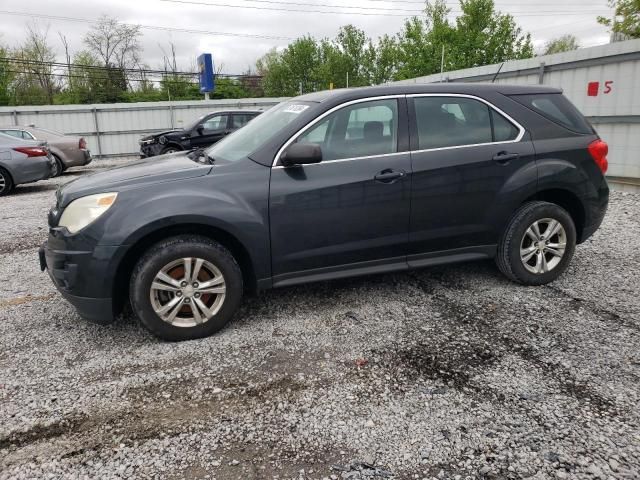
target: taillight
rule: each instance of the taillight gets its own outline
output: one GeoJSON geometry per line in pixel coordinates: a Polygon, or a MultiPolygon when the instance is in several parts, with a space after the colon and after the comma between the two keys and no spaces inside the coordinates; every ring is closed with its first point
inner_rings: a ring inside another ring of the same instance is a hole
{"type": "Polygon", "coordinates": [[[79,149],[86,149],[87,145],[86,140],[84,138],[80,138],[79,143],[78,145],[79,149]]]}
{"type": "Polygon", "coordinates": [[[608,162],[607,158],[608,150],[608,144],[602,140],[598,139],[591,143],[588,147],[589,152],[596,164],[604,175],[608,169],[608,162]]]}
{"type": "Polygon", "coordinates": [[[45,148],[39,147],[16,147],[12,150],[25,154],[29,157],[36,157],[47,156],[48,152],[45,148]]]}

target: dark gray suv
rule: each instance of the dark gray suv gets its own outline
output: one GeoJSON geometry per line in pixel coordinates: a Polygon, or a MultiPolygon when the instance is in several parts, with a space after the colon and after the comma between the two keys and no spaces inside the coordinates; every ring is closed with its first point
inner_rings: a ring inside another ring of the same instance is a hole
{"type": "Polygon", "coordinates": [[[351,276],[405,270],[445,263],[492,258],[507,277],[522,284],[539,285],[554,281],[568,266],[576,245],[591,236],[603,221],[610,193],[605,180],[607,145],[558,89],[542,87],[458,84],[378,87],[321,92],[302,96],[276,106],[215,145],[195,155],[177,153],[78,179],[61,188],[49,216],[50,236],[40,252],[40,260],[59,290],[85,318],[106,324],[129,301],[144,325],[163,339],[182,340],[208,336],[222,328],[237,310],[244,292],[351,276]]]}

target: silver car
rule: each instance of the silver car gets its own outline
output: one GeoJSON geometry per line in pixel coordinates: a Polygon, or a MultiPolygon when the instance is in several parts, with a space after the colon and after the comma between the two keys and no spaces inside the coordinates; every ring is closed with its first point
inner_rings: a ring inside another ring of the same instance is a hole
{"type": "Polygon", "coordinates": [[[0,133],[0,196],[9,194],[15,185],[29,183],[49,178],[56,164],[55,160],[49,153],[46,142],[20,139],[6,135],[0,133]]]}
{"type": "Polygon", "coordinates": [[[20,139],[45,141],[48,143],[49,149],[56,162],[52,175],[54,177],[59,175],[69,167],[78,166],[83,166],[89,164],[92,160],[91,154],[85,139],[81,137],[67,135],[44,128],[38,128],[34,126],[13,126],[9,127],[0,127],[0,133],[13,136],[20,139]]]}

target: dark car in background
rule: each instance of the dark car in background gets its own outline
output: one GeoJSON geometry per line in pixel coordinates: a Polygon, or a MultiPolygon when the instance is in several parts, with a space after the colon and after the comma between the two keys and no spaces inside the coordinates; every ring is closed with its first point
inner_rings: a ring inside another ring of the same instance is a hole
{"type": "Polygon", "coordinates": [[[139,141],[141,158],[146,158],[163,154],[173,153],[179,151],[187,151],[210,146],[234,131],[245,126],[250,121],[263,112],[248,110],[237,110],[235,111],[219,111],[202,116],[183,129],[166,131],[143,137],[139,141]]]}
{"type": "Polygon", "coordinates": [[[88,164],[92,161],[91,153],[87,146],[86,140],[82,137],[74,135],[67,135],[51,130],[30,125],[31,126],[24,126],[0,127],[0,133],[28,140],[33,140],[47,142],[48,147],[51,154],[55,161],[51,175],[53,177],[60,176],[67,168],[78,166],[84,166],[88,164]]]}
{"type": "Polygon", "coordinates": [[[244,292],[367,274],[373,275],[462,261],[493,259],[507,278],[525,285],[542,285],[553,281],[567,269],[577,244],[585,241],[600,227],[607,209],[609,194],[606,178],[608,146],[559,89],[539,86],[452,84],[426,84],[325,91],[298,97],[274,107],[243,128],[197,155],[176,154],[81,178],[60,188],[49,216],[49,238],[40,251],[41,268],[46,268],[59,291],[87,318],[106,324],[129,301],[144,325],[155,334],[170,341],[205,337],[221,329],[238,309],[244,292]]]}
{"type": "Polygon", "coordinates": [[[30,183],[50,178],[55,165],[55,161],[49,151],[46,142],[29,139],[18,138],[0,133],[0,197],[9,194],[16,185],[30,183]]]}

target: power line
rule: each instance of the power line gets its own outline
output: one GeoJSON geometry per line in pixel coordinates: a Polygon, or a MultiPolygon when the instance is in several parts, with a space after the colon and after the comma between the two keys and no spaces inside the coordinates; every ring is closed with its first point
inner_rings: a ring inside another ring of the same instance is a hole
{"type": "MultiPolygon", "coordinates": [[[[306,13],[315,13],[337,15],[383,16],[407,17],[407,14],[400,14],[376,12],[364,12],[325,10],[290,8],[272,7],[252,5],[236,5],[221,3],[211,3],[194,0],[158,0],[167,3],[187,4],[214,7],[248,9],[266,11],[276,11],[306,13]]],[[[576,15],[576,11],[538,11],[534,12],[527,12],[523,13],[519,12],[511,15],[524,16],[548,16],[571,15],[576,15]]],[[[269,0],[249,0],[249,1],[269,3],[280,3],[269,0]]],[[[595,14],[604,12],[596,11],[591,12],[582,10],[580,14],[595,14]]],[[[425,12],[421,10],[405,10],[408,12],[415,12],[416,16],[425,12]]],[[[341,6],[338,8],[360,8],[358,7],[345,7],[341,6]]],[[[372,7],[373,10],[382,10],[377,7],[372,7]]],[[[304,5],[315,6],[314,4],[306,4],[304,5]]]]}
{"type": "MultiPolygon", "coordinates": [[[[278,40],[295,40],[292,37],[243,33],[211,31],[152,25],[124,23],[119,24],[133,27],[137,26],[144,29],[167,31],[174,31],[184,33],[218,36],[226,36],[250,38],[278,40]]],[[[73,17],[51,15],[10,11],[0,10],[0,14],[36,18],[65,21],[94,24],[99,23],[99,21],[90,19],[73,17]]]]}

